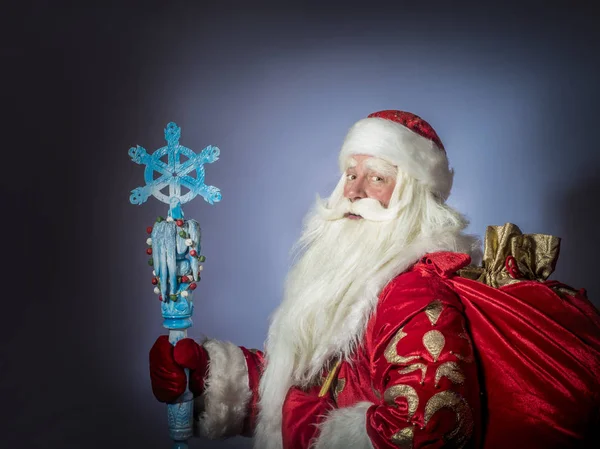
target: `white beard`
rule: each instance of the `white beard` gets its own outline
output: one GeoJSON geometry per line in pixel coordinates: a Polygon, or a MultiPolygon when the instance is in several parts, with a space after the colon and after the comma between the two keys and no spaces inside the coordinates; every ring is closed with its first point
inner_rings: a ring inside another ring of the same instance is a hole
{"type": "MultiPolygon", "coordinates": [[[[474,246],[474,238],[461,234],[460,229],[438,227],[438,232],[429,230],[414,237],[415,223],[401,223],[402,217],[384,221],[339,219],[340,213],[323,213],[318,202],[316,210],[309,216],[300,245],[306,249],[288,275],[284,300],[273,316],[266,345],[266,365],[260,381],[260,409],[256,431],[254,447],[264,449],[282,448],[281,433],[281,412],[285,396],[292,385],[306,386],[316,381],[325,365],[334,357],[349,358],[362,339],[368,320],[378,301],[378,295],[388,282],[411,266],[426,253],[445,250],[471,253],[474,246]]],[[[371,202],[365,201],[366,209],[376,209],[371,202]]],[[[389,209],[379,211],[389,215],[389,209]]]]}
{"type": "MultiPolygon", "coordinates": [[[[293,356],[293,371],[292,376],[294,384],[306,387],[317,377],[329,358],[342,352],[345,357],[351,355],[359,335],[353,335],[353,328],[357,320],[366,323],[367,317],[362,310],[353,306],[367,296],[365,290],[375,275],[390,258],[390,251],[395,223],[344,219],[333,221],[323,221],[316,218],[319,235],[307,249],[290,272],[287,280],[284,300],[276,314],[272,327],[273,335],[269,340],[274,346],[284,346],[293,356]],[[356,337],[348,339],[349,335],[356,337]]],[[[370,294],[370,299],[376,299],[376,295],[370,294]]]]}

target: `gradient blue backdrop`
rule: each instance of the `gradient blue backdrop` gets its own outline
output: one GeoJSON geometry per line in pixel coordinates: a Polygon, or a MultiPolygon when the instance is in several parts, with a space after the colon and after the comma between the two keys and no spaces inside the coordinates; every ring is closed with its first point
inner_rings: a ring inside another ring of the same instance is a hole
{"type": "MultiPolygon", "coordinates": [[[[5,166],[9,174],[1,181],[6,205],[20,221],[2,224],[20,238],[8,241],[19,283],[26,265],[38,274],[26,277],[24,296],[2,343],[0,396],[10,413],[0,421],[7,447],[50,448],[169,448],[165,407],[154,400],[149,386],[147,352],[162,331],[159,306],[150,284],[151,269],[146,265],[144,228],[167,208],[153,199],[140,208],[128,204],[129,190],[143,183],[142,168],[129,161],[126,150],[137,143],[151,151],[163,145],[162,129],[171,120],[183,127],[181,143],[198,151],[210,143],[221,147],[221,160],[207,167],[207,182],[222,188],[223,202],[211,207],[199,199],[184,208],[186,216],[202,221],[205,275],[196,294],[196,311],[191,335],[227,339],[241,345],[262,348],[269,316],[280,300],[290,247],[300,234],[301,221],[317,194],[328,196],[338,179],[337,152],[349,126],[372,111],[394,108],[416,112],[432,124],[444,142],[457,176],[449,203],[470,216],[470,231],[482,236],[488,224],[517,223],[525,233],[550,233],[564,238],[556,278],[587,289],[596,305],[600,304],[600,284],[596,270],[598,252],[596,206],[600,185],[597,125],[599,37],[591,7],[554,9],[534,1],[505,7],[404,2],[388,5],[304,2],[275,5],[226,1],[192,7],[181,2],[93,7],[59,2],[31,2],[11,20],[3,60],[10,62],[3,75],[15,121],[9,129],[5,166]]],[[[218,443],[194,441],[192,447],[215,448],[250,447],[250,440],[240,438],[218,443]]]]}

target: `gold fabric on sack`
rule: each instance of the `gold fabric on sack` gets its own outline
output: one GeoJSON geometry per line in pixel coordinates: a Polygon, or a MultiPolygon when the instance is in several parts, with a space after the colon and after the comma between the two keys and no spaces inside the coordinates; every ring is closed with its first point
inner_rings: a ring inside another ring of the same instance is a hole
{"type": "Polygon", "coordinates": [[[525,280],[545,281],[554,270],[557,262],[560,248],[560,238],[551,235],[539,234],[523,234],[516,224],[508,223],[502,226],[488,226],[485,234],[483,261],[481,267],[470,266],[458,271],[460,276],[481,282],[495,288],[525,280]]]}

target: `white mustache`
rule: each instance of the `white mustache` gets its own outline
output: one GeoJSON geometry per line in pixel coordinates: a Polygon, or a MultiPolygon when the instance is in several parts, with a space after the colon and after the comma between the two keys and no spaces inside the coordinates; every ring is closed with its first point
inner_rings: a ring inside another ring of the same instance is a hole
{"type": "Polygon", "coordinates": [[[334,208],[328,208],[324,201],[319,202],[318,214],[324,219],[330,221],[342,219],[348,214],[358,215],[365,219],[370,221],[381,222],[390,221],[397,217],[401,207],[400,202],[393,207],[389,208],[383,207],[379,201],[371,198],[366,198],[352,202],[347,198],[343,198],[334,208]]]}

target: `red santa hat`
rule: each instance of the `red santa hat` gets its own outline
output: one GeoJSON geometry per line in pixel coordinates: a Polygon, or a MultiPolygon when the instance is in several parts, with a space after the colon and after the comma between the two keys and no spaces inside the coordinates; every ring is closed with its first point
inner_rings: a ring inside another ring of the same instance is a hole
{"type": "Polygon", "coordinates": [[[449,196],[453,180],[453,171],[449,166],[447,157],[443,144],[435,131],[426,121],[414,114],[408,112],[393,110],[387,110],[373,113],[353,125],[349,131],[342,146],[339,158],[340,167],[343,172],[347,168],[347,161],[351,156],[361,154],[374,156],[382,159],[398,167],[400,171],[407,173],[426,185],[433,192],[444,200],[449,196]]]}

